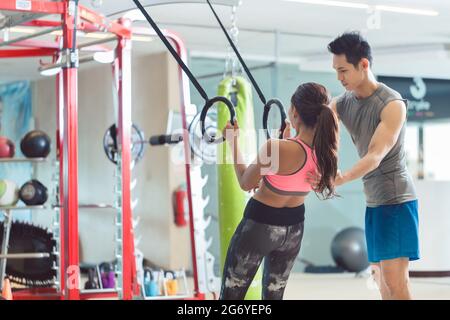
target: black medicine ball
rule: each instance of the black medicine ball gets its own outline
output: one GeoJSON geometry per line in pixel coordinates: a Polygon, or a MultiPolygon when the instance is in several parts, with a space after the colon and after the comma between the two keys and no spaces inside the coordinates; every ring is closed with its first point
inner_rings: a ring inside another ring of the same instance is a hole
{"type": "Polygon", "coordinates": [[[29,132],[25,135],[21,141],[21,150],[24,155],[29,158],[45,158],[50,152],[51,141],[49,136],[45,132],[37,130],[34,130],[29,132]]]}
{"type": "Polygon", "coordinates": [[[43,205],[47,201],[48,197],[47,188],[39,181],[34,179],[25,183],[21,188],[19,192],[19,198],[27,205],[43,205]]]}

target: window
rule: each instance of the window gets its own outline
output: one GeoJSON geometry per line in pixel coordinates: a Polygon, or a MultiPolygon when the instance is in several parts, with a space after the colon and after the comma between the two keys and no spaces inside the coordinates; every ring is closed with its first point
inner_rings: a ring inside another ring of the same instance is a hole
{"type": "Polygon", "coordinates": [[[450,180],[450,167],[449,163],[450,155],[449,143],[450,137],[450,122],[440,123],[427,122],[423,129],[424,141],[424,165],[425,179],[436,180],[450,180]]]}

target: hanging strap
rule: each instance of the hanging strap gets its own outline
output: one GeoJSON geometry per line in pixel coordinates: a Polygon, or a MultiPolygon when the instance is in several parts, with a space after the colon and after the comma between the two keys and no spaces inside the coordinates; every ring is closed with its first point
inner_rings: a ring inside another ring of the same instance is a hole
{"type": "Polygon", "coordinates": [[[232,103],[227,99],[223,97],[216,97],[209,99],[205,91],[192,73],[172,46],[154,21],[139,1],[140,0],[132,0],[155,31],[161,40],[175,59],[179,65],[186,74],[204,100],[205,100],[205,104],[202,110],[200,119],[202,134],[207,143],[221,143],[226,139],[223,137],[220,139],[215,139],[215,137],[211,137],[206,131],[205,124],[206,115],[208,110],[217,102],[223,102],[227,107],[230,113],[230,121],[234,126],[235,111],[232,103]]]}
{"type": "Polygon", "coordinates": [[[263,127],[266,132],[267,139],[270,139],[270,135],[267,128],[268,115],[270,111],[271,105],[276,105],[280,111],[281,115],[281,122],[279,138],[281,138],[284,130],[286,126],[285,119],[286,121],[286,115],[282,102],[275,98],[267,101],[265,97],[253,76],[239,52],[239,51],[228,33],[209,0],[206,0],[209,6],[221,28],[227,39],[229,43],[239,60],[242,66],[250,80],[256,91],[261,101],[264,105],[263,122],[263,127]]]}
{"type": "Polygon", "coordinates": [[[207,2],[211,9],[227,39],[230,45],[233,49],[241,64],[249,78],[257,93],[260,99],[263,104],[266,104],[266,99],[260,88],[254,78],[242,57],[239,52],[236,46],[228,33],[220,19],[211,4],[209,0],[207,0],[207,2]]]}

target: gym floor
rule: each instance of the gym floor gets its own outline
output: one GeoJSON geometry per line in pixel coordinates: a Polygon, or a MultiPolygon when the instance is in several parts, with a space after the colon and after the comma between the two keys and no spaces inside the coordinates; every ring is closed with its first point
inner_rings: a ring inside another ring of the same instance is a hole
{"type": "MultiPolygon", "coordinates": [[[[368,274],[364,274],[357,276],[353,273],[319,274],[314,274],[295,272],[290,275],[284,296],[284,300],[381,300],[379,293],[373,285],[368,274]]],[[[422,278],[415,278],[410,278],[410,287],[414,300],[450,300],[450,277],[444,277],[434,278],[430,277],[422,278]]],[[[188,282],[192,287],[193,283],[192,278],[188,278],[188,282]]]]}
{"type": "MultiPolygon", "coordinates": [[[[293,300],[380,300],[380,295],[374,287],[368,277],[357,277],[353,274],[323,274],[319,275],[315,274],[295,273],[291,275],[286,288],[284,299],[293,300]]],[[[414,299],[423,300],[446,300],[450,299],[450,278],[411,278],[410,285],[414,299]]]]}

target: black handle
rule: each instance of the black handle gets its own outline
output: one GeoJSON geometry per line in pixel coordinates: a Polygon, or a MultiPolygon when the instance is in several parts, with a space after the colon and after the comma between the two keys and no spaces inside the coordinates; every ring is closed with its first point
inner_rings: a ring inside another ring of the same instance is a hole
{"type": "Polygon", "coordinates": [[[208,110],[217,102],[221,102],[225,104],[227,107],[230,113],[230,121],[232,125],[234,125],[235,113],[234,107],[230,100],[224,97],[220,96],[217,96],[213,98],[208,100],[207,100],[201,112],[200,119],[201,126],[201,130],[203,138],[208,143],[221,143],[225,141],[225,137],[221,137],[220,139],[215,139],[215,137],[211,137],[206,131],[205,125],[205,121],[208,110]]]}
{"type": "Polygon", "coordinates": [[[264,107],[263,120],[263,127],[266,132],[267,139],[271,138],[267,127],[268,117],[270,111],[272,106],[275,105],[277,106],[280,112],[281,116],[281,121],[279,138],[281,139],[286,126],[286,122],[285,121],[287,117],[283,105],[280,100],[279,100],[275,98],[270,100],[266,103],[264,107]]]}
{"type": "Polygon", "coordinates": [[[167,144],[176,144],[182,141],[183,141],[183,136],[179,134],[172,134],[170,135],[156,135],[151,137],[149,141],[150,145],[155,146],[157,146],[167,144]]]}

